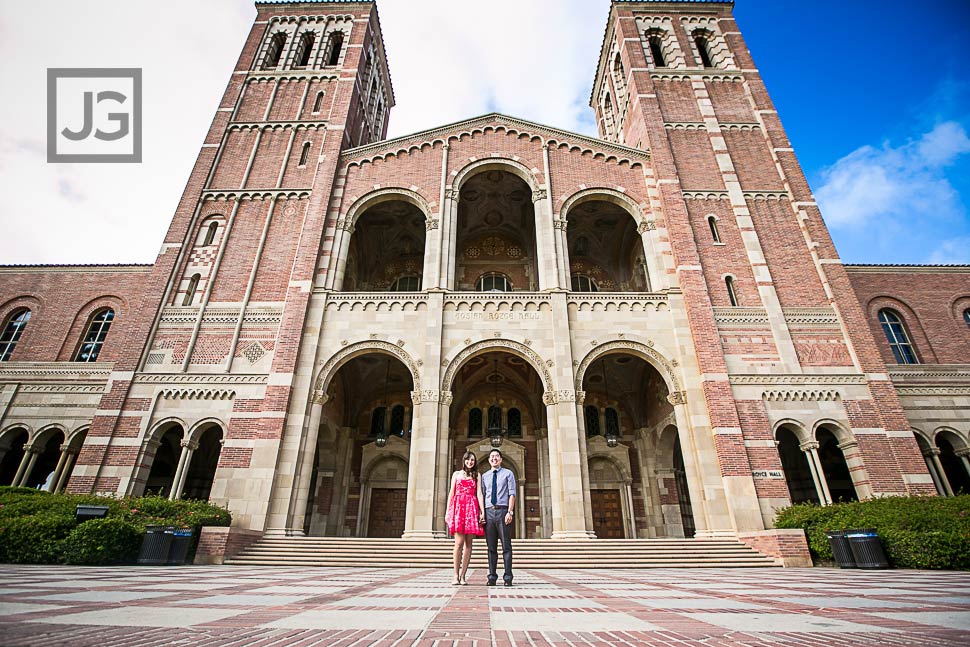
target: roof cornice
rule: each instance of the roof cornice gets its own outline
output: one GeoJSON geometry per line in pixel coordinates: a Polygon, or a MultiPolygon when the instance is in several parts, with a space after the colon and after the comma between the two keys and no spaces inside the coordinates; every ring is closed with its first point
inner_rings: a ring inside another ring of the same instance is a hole
{"type": "Polygon", "coordinates": [[[855,274],[867,273],[926,274],[954,273],[959,274],[970,274],[970,265],[925,265],[919,264],[915,265],[877,264],[845,264],[844,267],[847,272],[855,274]]]}

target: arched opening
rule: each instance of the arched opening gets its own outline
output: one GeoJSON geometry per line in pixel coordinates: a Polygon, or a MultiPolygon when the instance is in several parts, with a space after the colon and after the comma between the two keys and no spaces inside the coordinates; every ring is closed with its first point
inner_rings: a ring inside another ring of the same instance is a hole
{"type": "Polygon", "coordinates": [[[679,435],[675,442],[673,451],[674,473],[676,478],[678,507],[680,512],[683,531],[683,536],[689,538],[695,537],[696,529],[690,497],[689,486],[687,479],[682,450],[679,435]]]}
{"type": "Polygon", "coordinates": [[[963,460],[955,451],[966,447],[966,443],[958,436],[951,431],[943,430],[936,434],[935,443],[940,450],[939,459],[953,495],[970,493],[970,475],[963,460]]]}
{"type": "Polygon", "coordinates": [[[425,240],[426,236],[425,215],[412,203],[399,199],[392,199],[376,203],[364,211],[355,224],[349,247],[342,291],[419,291],[424,268],[425,240]]]}
{"type": "Polygon", "coordinates": [[[839,442],[834,433],[827,428],[821,426],[816,433],[816,439],[819,443],[818,454],[821,465],[833,502],[848,501],[857,501],[858,497],[843,451],[839,446],[839,442]]]}
{"type": "Polygon", "coordinates": [[[333,33],[329,36],[326,60],[326,66],[335,66],[339,64],[344,38],[343,32],[338,31],[333,33]]]}
{"type": "Polygon", "coordinates": [[[567,215],[567,241],[572,291],[645,292],[650,290],[642,240],[636,228],[634,219],[628,211],[613,202],[601,199],[585,200],[570,209],[567,215]]]}
{"type": "Polygon", "coordinates": [[[812,502],[817,503],[821,502],[806,454],[800,447],[800,443],[796,431],[786,426],[782,426],[777,430],[776,437],[778,445],[778,451],[792,503],[812,502]]]}
{"type": "Polygon", "coordinates": [[[325,92],[320,90],[317,94],[313,104],[312,113],[316,114],[320,112],[322,107],[323,100],[325,96],[325,92]]]}
{"type": "Polygon", "coordinates": [[[927,439],[920,433],[914,431],[914,436],[925,462],[928,471],[932,479],[938,495],[943,496],[947,496],[948,492],[941,479],[940,473],[933,459],[934,455],[938,455],[940,451],[939,448],[933,447],[927,439]]]}
{"type": "Polygon", "coordinates": [[[414,413],[411,392],[415,389],[411,372],[399,359],[387,353],[372,351],[355,356],[340,367],[325,387],[329,397],[323,407],[311,474],[304,528],[312,536],[344,536],[399,537],[404,532],[410,433],[414,413]]]}
{"type": "Polygon", "coordinates": [[[172,492],[177,469],[181,454],[181,442],[185,432],[179,423],[171,422],[156,432],[157,441],[149,440],[144,462],[150,463],[151,467],[145,483],[144,494],[149,495],[169,496],[172,492]]]}
{"type": "Polygon", "coordinates": [[[25,487],[48,490],[52,490],[57,485],[54,481],[56,470],[61,454],[60,448],[65,439],[64,433],[59,429],[50,429],[39,432],[37,439],[32,442],[34,449],[39,450],[37,457],[33,464],[21,479],[21,484],[25,487]]]}
{"type": "Polygon", "coordinates": [[[314,32],[308,31],[302,35],[294,57],[294,67],[301,69],[308,67],[316,36],[314,32]]]}
{"type": "Polygon", "coordinates": [[[667,65],[662,48],[662,38],[660,34],[654,33],[648,37],[649,48],[654,65],[657,68],[662,68],[667,66],[667,65]]]}
{"type": "Polygon", "coordinates": [[[531,189],[527,183],[512,173],[495,167],[478,173],[466,181],[461,188],[458,208],[454,288],[460,291],[490,290],[503,291],[537,291],[539,287],[536,246],[535,213],[531,189]],[[483,282],[482,277],[491,277],[483,282]]]}
{"type": "Polygon", "coordinates": [[[594,533],[598,539],[622,539],[626,538],[624,530],[624,512],[623,499],[625,492],[625,488],[622,477],[615,465],[610,461],[601,457],[591,457],[589,461],[590,497],[594,533]]]}
{"type": "Polygon", "coordinates": [[[297,166],[303,167],[307,165],[309,158],[311,146],[311,142],[304,142],[302,146],[299,161],[297,166]]]}
{"type": "Polygon", "coordinates": [[[221,451],[221,444],[223,433],[221,427],[217,424],[213,423],[206,426],[198,436],[198,446],[193,450],[181,498],[187,499],[208,500],[213,483],[221,451]]]}
{"type": "Polygon", "coordinates": [[[57,492],[65,491],[76,464],[76,459],[82,448],[88,432],[88,428],[74,433],[68,440],[67,455],[62,458],[62,464],[61,471],[52,487],[52,491],[57,492]]]}
{"type": "Polygon", "coordinates": [[[899,313],[891,309],[884,308],[878,311],[878,318],[895,360],[899,364],[918,364],[919,361],[910,337],[899,313]]]}
{"type": "Polygon", "coordinates": [[[705,31],[694,31],[693,39],[703,68],[711,68],[713,65],[710,47],[710,34],[705,31]]]}
{"type": "Polygon", "coordinates": [[[195,294],[196,294],[201,277],[201,274],[195,272],[191,277],[186,288],[182,304],[182,306],[191,306],[193,303],[195,294]]]}
{"type": "Polygon", "coordinates": [[[736,290],[734,278],[731,275],[724,278],[725,286],[729,302],[731,306],[740,306],[736,290]]]}
{"type": "MultiPolygon", "coordinates": [[[[470,357],[457,369],[451,388],[453,398],[449,413],[450,425],[447,448],[448,456],[447,475],[460,468],[461,455],[468,449],[477,455],[480,472],[490,469],[487,458],[492,447],[499,441],[498,449],[504,454],[503,466],[513,471],[518,489],[513,537],[537,538],[551,536],[550,500],[542,465],[548,470],[548,456],[545,408],[542,398],[544,390],[542,378],[528,360],[516,353],[496,350],[489,350],[470,357]]],[[[443,517],[445,501],[441,501],[440,513],[443,517]]]]}
{"type": "Polygon", "coordinates": [[[92,317],[75,355],[74,361],[81,362],[94,362],[98,359],[110,328],[114,319],[115,313],[111,308],[104,308],[96,312],[92,317]]]}
{"type": "Polygon", "coordinates": [[[21,308],[14,311],[7,319],[0,334],[0,361],[8,361],[12,354],[31,316],[31,311],[25,308],[21,308]]]}
{"type": "Polygon", "coordinates": [[[203,242],[203,246],[207,246],[211,245],[215,242],[215,238],[218,231],[219,225],[219,221],[213,221],[208,224],[206,229],[206,233],[203,242]]]}
{"type": "Polygon", "coordinates": [[[717,224],[717,219],[715,215],[711,215],[707,218],[713,242],[716,243],[721,243],[721,241],[717,224]]]}
{"type": "Polygon", "coordinates": [[[279,64],[284,46],[287,38],[286,34],[282,32],[277,32],[272,38],[267,49],[262,68],[265,69],[275,69],[279,64]]]}
{"type": "Polygon", "coordinates": [[[0,485],[12,485],[25,454],[25,445],[30,437],[27,428],[17,427],[6,430],[0,438],[0,485]]]}

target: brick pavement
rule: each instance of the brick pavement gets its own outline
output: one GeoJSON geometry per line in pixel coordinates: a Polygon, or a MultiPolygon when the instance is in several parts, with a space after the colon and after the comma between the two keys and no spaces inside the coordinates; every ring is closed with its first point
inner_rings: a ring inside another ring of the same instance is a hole
{"type": "Polygon", "coordinates": [[[692,646],[842,646],[965,645],[970,641],[970,573],[906,571],[856,572],[821,569],[759,569],[555,570],[517,571],[515,587],[484,587],[482,572],[470,572],[471,585],[451,587],[449,570],[385,569],[195,567],[167,568],[91,568],[0,565],[0,643],[6,647],[67,645],[104,647],[177,645],[257,647],[275,645],[477,647],[491,644],[510,647],[543,647],[635,645],[692,646]]]}

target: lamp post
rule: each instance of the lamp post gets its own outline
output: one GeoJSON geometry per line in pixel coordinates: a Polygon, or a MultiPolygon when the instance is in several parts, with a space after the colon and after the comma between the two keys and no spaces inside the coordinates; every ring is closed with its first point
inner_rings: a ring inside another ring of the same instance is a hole
{"type": "Polygon", "coordinates": [[[388,357],[386,361],[386,365],[384,387],[382,406],[383,414],[381,421],[381,426],[378,431],[375,443],[377,447],[382,448],[386,446],[388,438],[386,427],[387,409],[387,392],[389,377],[390,358],[388,357]]]}
{"type": "Polygon", "coordinates": [[[619,437],[618,420],[618,412],[617,417],[616,425],[611,424],[610,416],[608,416],[610,400],[606,367],[606,357],[604,356],[602,362],[602,372],[606,397],[606,442],[609,448],[617,447],[619,437]]]}

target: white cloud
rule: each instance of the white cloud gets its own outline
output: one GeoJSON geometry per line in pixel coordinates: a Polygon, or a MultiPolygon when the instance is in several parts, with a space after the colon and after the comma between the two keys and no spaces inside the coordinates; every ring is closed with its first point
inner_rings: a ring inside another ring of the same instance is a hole
{"type": "Polygon", "coordinates": [[[925,218],[936,223],[967,216],[957,192],[945,176],[945,169],[970,151],[970,139],[962,125],[952,120],[940,124],[917,140],[895,147],[886,142],[881,149],[865,145],[844,157],[822,172],[823,185],[815,192],[824,217],[832,229],[859,230],[877,224],[891,227],[903,220],[913,223],[925,218]]]}
{"type": "Polygon", "coordinates": [[[939,244],[937,248],[932,251],[927,258],[926,262],[932,264],[966,264],[970,263],[970,236],[963,236],[946,240],[939,244]]]}

